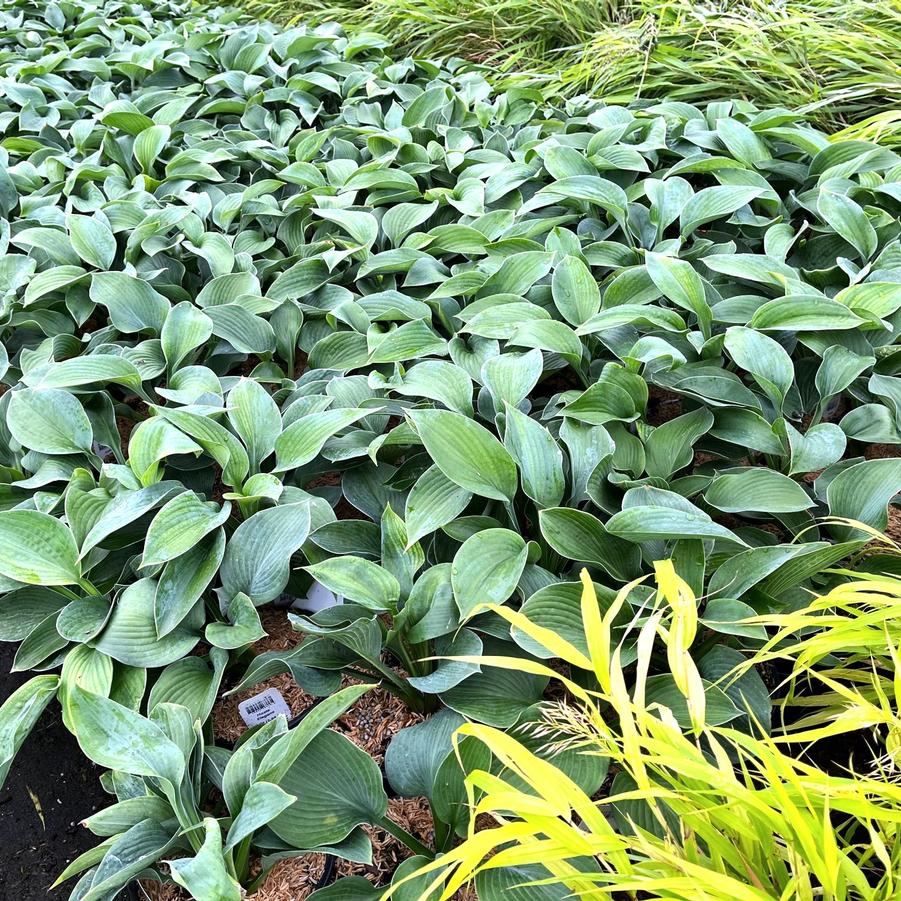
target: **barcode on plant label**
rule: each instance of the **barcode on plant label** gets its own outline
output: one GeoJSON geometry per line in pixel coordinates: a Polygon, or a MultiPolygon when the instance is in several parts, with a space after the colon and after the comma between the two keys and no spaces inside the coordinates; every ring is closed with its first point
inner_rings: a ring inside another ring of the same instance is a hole
{"type": "Polygon", "coordinates": [[[240,703],[238,707],[240,715],[246,725],[251,726],[259,725],[270,721],[279,715],[291,716],[291,711],[280,692],[274,688],[270,688],[257,695],[240,703]]]}

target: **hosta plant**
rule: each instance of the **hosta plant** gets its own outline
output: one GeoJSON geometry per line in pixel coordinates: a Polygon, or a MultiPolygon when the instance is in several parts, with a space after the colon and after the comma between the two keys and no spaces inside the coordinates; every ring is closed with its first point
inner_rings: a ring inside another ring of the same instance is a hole
{"type": "MultiPolygon", "coordinates": [[[[152,875],[164,859],[172,879],[198,900],[240,901],[242,884],[250,883],[251,851],[259,855],[264,829],[298,801],[307,811],[317,807],[316,782],[298,795],[287,792],[280,784],[308,747],[312,747],[328,725],[368,689],[364,686],[343,689],[318,706],[289,732],[282,716],[256,730],[233,753],[206,746],[197,712],[184,705],[164,702],[154,706],[148,718],[103,696],[75,687],[65,699],[83,751],[95,762],[110,769],[106,782],[116,795],[116,803],[86,819],[86,826],[105,840],[70,864],[58,881],[82,874],[71,897],[83,900],[112,898],[135,877],[152,875]],[[212,790],[218,792],[220,815],[212,816],[212,790]]],[[[256,878],[261,882],[274,860],[270,860],[256,878]]],[[[325,815],[319,798],[319,816],[325,815]]]]}

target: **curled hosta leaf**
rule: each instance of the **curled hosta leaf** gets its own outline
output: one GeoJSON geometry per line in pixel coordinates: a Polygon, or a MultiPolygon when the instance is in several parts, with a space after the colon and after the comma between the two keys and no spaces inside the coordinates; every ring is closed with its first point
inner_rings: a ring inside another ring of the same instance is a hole
{"type": "Polygon", "coordinates": [[[54,675],[43,675],[34,677],[9,695],[0,707],[0,787],[4,784],[13,759],[42,712],[55,696],[60,679],[54,675]]]}
{"type": "Polygon", "coordinates": [[[204,821],[205,836],[203,845],[193,858],[181,858],[170,862],[169,867],[175,882],[188,890],[193,897],[214,897],[223,901],[240,901],[241,891],[239,884],[227,871],[223,857],[223,845],[220,825],[216,819],[208,817],[204,821]]]}

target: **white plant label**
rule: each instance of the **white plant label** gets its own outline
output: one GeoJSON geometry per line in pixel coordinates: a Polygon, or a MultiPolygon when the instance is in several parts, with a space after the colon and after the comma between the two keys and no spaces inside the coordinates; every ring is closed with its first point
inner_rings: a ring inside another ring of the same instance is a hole
{"type": "Polygon", "coordinates": [[[316,612],[343,603],[343,596],[337,596],[330,590],[320,583],[314,580],[305,598],[298,599],[291,605],[295,608],[310,612],[316,612]]]}
{"type": "Polygon", "coordinates": [[[240,716],[248,727],[264,724],[274,719],[280,714],[290,718],[292,714],[290,709],[280,692],[274,688],[270,688],[238,704],[238,708],[240,716]]]}

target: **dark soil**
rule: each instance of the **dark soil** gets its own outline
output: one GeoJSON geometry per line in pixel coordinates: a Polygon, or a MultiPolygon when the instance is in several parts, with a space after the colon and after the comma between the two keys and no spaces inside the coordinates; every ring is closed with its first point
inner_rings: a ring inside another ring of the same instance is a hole
{"type": "MultiPolygon", "coordinates": [[[[101,771],[84,757],[75,739],[62,724],[59,705],[54,701],[48,707],[19,752],[0,794],[0,843],[3,864],[0,868],[0,898],[21,901],[45,901],[50,898],[65,898],[73,883],[49,893],[49,887],[71,861],[101,840],[80,825],[80,821],[97,810],[109,805],[113,799],[102,790],[99,780],[101,771]]],[[[31,677],[29,673],[9,673],[16,645],[0,642],[0,703],[31,677]]]]}

